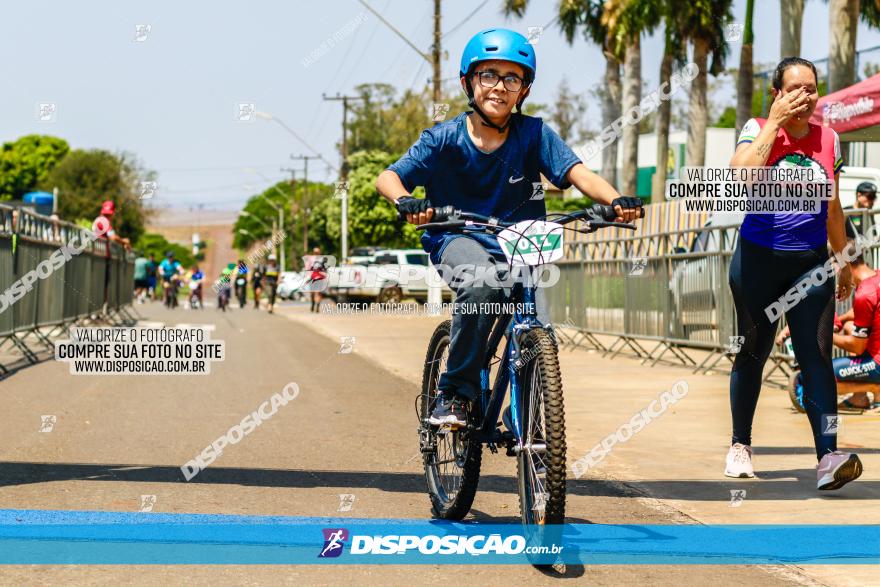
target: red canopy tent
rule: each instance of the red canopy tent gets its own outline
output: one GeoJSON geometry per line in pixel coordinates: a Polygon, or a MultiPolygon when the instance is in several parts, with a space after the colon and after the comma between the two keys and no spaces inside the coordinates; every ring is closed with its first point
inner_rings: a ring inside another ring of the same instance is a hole
{"type": "Polygon", "coordinates": [[[819,100],[810,122],[832,127],[839,135],[842,141],[880,141],[880,73],[858,83],[823,97],[819,100]]]}

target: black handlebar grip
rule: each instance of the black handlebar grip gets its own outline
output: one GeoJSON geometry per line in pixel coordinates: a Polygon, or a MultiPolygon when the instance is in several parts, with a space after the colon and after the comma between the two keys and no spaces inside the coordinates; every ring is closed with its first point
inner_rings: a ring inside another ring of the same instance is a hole
{"type": "Polygon", "coordinates": [[[454,206],[445,206],[443,207],[437,207],[433,208],[434,212],[431,221],[432,223],[437,222],[443,222],[447,220],[451,216],[454,214],[455,210],[454,206]]]}
{"type": "MultiPolygon", "coordinates": [[[[455,210],[453,206],[446,206],[442,207],[434,207],[431,223],[438,222],[443,222],[453,215],[455,210]]],[[[398,211],[397,219],[400,221],[406,221],[406,215],[398,211]]]]}
{"type": "MultiPolygon", "coordinates": [[[[609,221],[613,221],[617,216],[613,206],[609,205],[594,204],[593,209],[602,219],[609,221]]],[[[643,207],[638,207],[639,213],[637,218],[644,218],[645,211],[643,207]]]]}
{"type": "Polygon", "coordinates": [[[595,204],[592,207],[592,209],[598,216],[607,221],[613,221],[617,216],[617,215],[613,207],[609,205],[595,204]]]}

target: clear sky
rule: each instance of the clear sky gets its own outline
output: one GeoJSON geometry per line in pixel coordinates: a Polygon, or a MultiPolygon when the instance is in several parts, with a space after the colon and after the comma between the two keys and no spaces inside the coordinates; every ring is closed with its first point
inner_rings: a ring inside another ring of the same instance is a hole
{"type": "MultiPolygon", "coordinates": [[[[74,148],[98,148],[135,153],[145,167],[159,172],[157,205],[187,208],[201,203],[208,209],[238,209],[249,194],[289,175],[280,168],[303,165],[287,158],[292,154],[312,154],[275,122],[258,119],[248,123],[235,120],[239,103],[252,103],[283,121],[326,158],[338,165],[335,143],[340,139],[341,103],[322,101],[322,94],[351,93],[357,84],[382,81],[404,88],[427,82],[431,67],[356,0],[291,1],[135,2],[49,2],[5,2],[0,27],[0,97],[0,140],[8,141],[29,133],[52,134],[66,139],[74,148]],[[56,104],[55,121],[38,122],[36,112],[39,102],[56,104]],[[350,31],[324,53],[320,45],[349,24],[350,31]],[[136,40],[136,25],[150,25],[142,41],[136,40]],[[321,54],[309,65],[302,62],[316,50],[321,54]]],[[[559,0],[533,0],[524,19],[506,19],[501,13],[501,0],[444,0],[442,26],[447,57],[443,62],[443,78],[456,79],[460,52],[470,35],[484,28],[501,25],[524,31],[552,22],[559,0]]],[[[568,45],[553,24],[537,42],[538,74],[530,99],[550,104],[564,75],[574,92],[585,93],[601,80],[605,66],[599,48],[580,39],[568,45]]],[[[371,5],[426,52],[432,42],[432,0],[368,0],[371,5]]],[[[755,61],[770,63],[779,59],[779,3],[775,0],[755,0],[755,61]]],[[[803,32],[803,57],[816,59],[828,56],[828,3],[807,0],[803,32]]],[[[643,40],[643,76],[649,89],[655,88],[662,48],[661,33],[643,40]]],[[[857,49],[880,45],[880,33],[859,24],[857,49]]],[[[310,161],[311,178],[332,180],[325,165],[310,161]]],[[[600,107],[592,102],[585,114],[593,128],[599,127],[600,107]]],[[[729,66],[738,64],[740,42],[732,42],[729,66]]],[[[745,0],[734,1],[735,20],[744,18],[745,0]]],[[[880,63],[880,50],[862,59],[880,63]]]]}

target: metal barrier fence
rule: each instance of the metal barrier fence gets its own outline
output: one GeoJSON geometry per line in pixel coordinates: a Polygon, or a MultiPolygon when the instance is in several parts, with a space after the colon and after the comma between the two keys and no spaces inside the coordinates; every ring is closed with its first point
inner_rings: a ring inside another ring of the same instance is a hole
{"type": "MultiPolygon", "coordinates": [[[[0,205],[0,294],[5,296],[0,302],[0,347],[9,342],[30,362],[36,362],[37,356],[24,340],[29,334],[51,348],[49,337],[59,330],[64,331],[72,324],[97,314],[111,321],[117,316],[128,319],[125,309],[133,300],[133,269],[134,255],[120,246],[102,239],[90,241],[85,231],[76,225],[23,210],[0,205]],[[72,255],[63,265],[47,263],[37,268],[57,250],[66,245],[82,253],[72,255]],[[23,278],[32,271],[37,274],[29,289],[16,301],[12,301],[31,281],[23,278]]],[[[0,374],[8,370],[0,363],[0,374]]]]}
{"type": "MultiPolygon", "coordinates": [[[[599,232],[566,244],[566,258],[557,264],[561,272],[560,281],[548,291],[552,323],[572,325],[577,331],[568,341],[576,346],[587,345],[614,356],[627,350],[651,365],[665,359],[693,367],[695,372],[711,370],[726,359],[732,361],[737,334],[735,310],[728,283],[728,271],[740,228],[736,225],[703,225],[646,234],[619,231],[608,239],[599,232]],[[595,335],[613,336],[612,344],[603,344],[595,335]],[[708,351],[699,364],[694,357],[694,350],[708,351]]],[[[786,380],[792,360],[788,355],[775,351],[771,355],[765,381],[780,384],[779,375],[786,380]]],[[[861,219],[862,233],[877,222],[880,210],[846,210],[847,217],[861,219]]],[[[664,216],[666,225],[676,224],[676,203],[655,205],[669,208],[662,212],[654,210],[653,217],[664,216]]],[[[872,245],[863,253],[867,262],[876,269],[880,260],[880,247],[872,245]]],[[[838,314],[848,310],[852,301],[838,302],[838,314]]],[[[846,354],[836,349],[835,356],[846,354]]]]}

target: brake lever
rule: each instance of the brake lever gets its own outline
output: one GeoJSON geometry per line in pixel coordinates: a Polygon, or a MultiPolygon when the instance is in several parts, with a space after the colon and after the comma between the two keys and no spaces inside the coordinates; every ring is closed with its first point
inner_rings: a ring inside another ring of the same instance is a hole
{"type": "Polygon", "coordinates": [[[589,221],[585,221],[587,228],[578,228],[572,229],[579,233],[589,234],[595,232],[601,228],[614,227],[623,228],[631,230],[637,230],[634,225],[627,223],[608,222],[603,220],[593,220],[589,221]]]}
{"type": "Polygon", "coordinates": [[[435,223],[428,223],[416,226],[417,230],[436,229],[447,229],[462,228],[466,226],[466,221],[462,220],[454,220],[456,221],[451,221],[435,223]]]}

